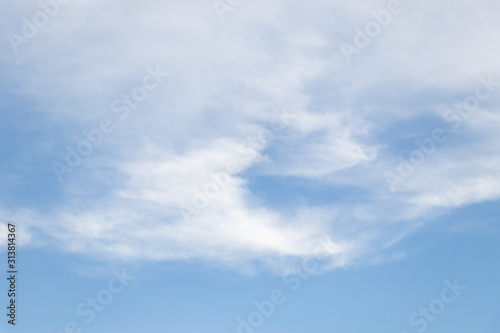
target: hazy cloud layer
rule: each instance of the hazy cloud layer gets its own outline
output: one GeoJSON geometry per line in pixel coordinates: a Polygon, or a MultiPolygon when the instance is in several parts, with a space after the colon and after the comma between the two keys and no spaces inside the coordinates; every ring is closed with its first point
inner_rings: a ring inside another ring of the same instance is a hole
{"type": "MultiPolygon", "coordinates": [[[[369,260],[420,227],[432,214],[444,214],[457,207],[500,198],[500,140],[498,108],[500,83],[498,2],[482,0],[471,5],[468,1],[402,1],[399,13],[348,62],[339,46],[344,42],[355,46],[356,28],[362,29],[389,5],[382,1],[262,1],[244,2],[225,14],[222,22],[210,1],[151,1],[144,5],[129,1],[87,1],[62,4],[57,14],[15,53],[7,36],[2,43],[3,86],[8,86],[7,97],[21,96],[37,106],[31,111],[59,131],[57,137],[45,135],[36,142],[46,148],[32,152],[48,159],[40,168],[51,171],[51,182],[64,194],[57,204],[40,202],[40,207],[10,207],[3,203],[3,217],[17,221],[34,246],[53,242],[65,250],[124,259],[180,260],[201,259],[246,269],[257,261],[282,270],[285,261],[314,255],[320,241],[331,237],[331,267],[369,260]],[[264,204],[248,183],[261,177],[299,181],[306,187],[325,183],[336,196],[329,201],[299,200],[287,210],[264,204]],[[114,127],[81,163],[63,175],[62,183],[52,171],[51,161],[66,163],[66,145],[75,149],[84,138],[82,131],[97,128],[103,119],[109,119],[114,127]],[[145,81],[157,84],[141,102],[130,97],[145,81]],[[419,164],[402,176],[399,170],[401,158],[409,163],[414,150],[419,164]],[[340,200],[350,189],[360,192],[359,200],[340,200]],[[469,96],[477,96],[478,85],[482,96],[477,106],[466,103],[469,96]],[[169,74],[154,81],[151,71],[169,74]],[[432,137],[435,129],[442,130],[438,140],[432,137]],[[397,177],[392,187],[387,173],[397,177]],[[285,109],[289,115],[280,124],[285,109]]],[[[41,8],[36,4],[11,4],[2,13],[2,32],[22,35],[23,16],[29,19],[41,8]]],[[[34,140],[27,131],[26,140],[34,140]]]]}

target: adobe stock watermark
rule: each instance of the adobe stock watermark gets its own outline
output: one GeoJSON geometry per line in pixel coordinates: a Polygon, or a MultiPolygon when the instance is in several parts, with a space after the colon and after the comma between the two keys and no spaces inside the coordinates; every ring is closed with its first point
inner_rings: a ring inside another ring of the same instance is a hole
{"type": "Polygon", "coordinates": [[[142,84],[134,86],[128,93],[122,95],[111,102],[110,107],[111,111],[119,116],[118,120],[114,122],[111,118],[105,117],[101,119],[96,127],[90,130],[85,129],[81,132],[84,138],[78,142],[75,148],[68,145],[66,147],[66,153],[65,162],[53,161],[51,165],[54,172],[60,182],[62,183],[64,174],[68,173],[72,173],[74,169],[81,165],[84,160],[93,153],[94,149],[102,143],[106,135],[110,134],[115,130],[115,126],[118,122],[127,118],[131,110],[137,108],[148,96],[148,94],[158,88],[159,86],[168,75],[168,73],[162,72],[157,65],[155,70],[149,66],[145,69],[147,73],[143,76],[142,84]]]}
{"type": "MultiPolygon", "coordinates": [[[[439,316],[443,314],[449,305],[455,302],[456,300],[469,286],[459,284],[457,277],[455,278],[452,284],[447,278],[443,283],[447,286],[441,290],[440,297],[431,300],[427,306],[423,306],[409,316],[408,323],[419,333],[424,332],[429,326],[429,324],[435,322],[439,316]]],[[[410,332],[404,331],[400,333],[408,333],[410,332]]]]}
{"type": "Polygon", "coordinates": [[[195,188],[190,205],[179,205],[178,208],[185,221],[188,222],[193,215],[200,215],[202,211],[208,207],[211,201],[218,197],[222,191],[230,185],[232,180],[231,176],[241,171],[246,161],[253,158],[275,138],[276,134],[284,130],[290,123],[290,119],[295,117],[285,109],[272,117],[269,127],[261,129],[256,135],[249,136],[245,142],[239,146],[239,150],[240,158],[231,159],[225,163],[225,170],[218,173],[208,174],[212,181],[207,182],[199,188],[195,188]]]}
{"type": "Polygon", "coordinates": [[[24,17],[21,18],[22,24],[19,34],[10,31],[7,35],[8,39],[15,54],[19,53],[19,47],[26,44],[38,35],[39,31],[49,24],[50,20],[60,13],[61,5],[66,5],[73,0],[40,0],[38,3],[40,9],[32,15],[31,19],[24,17]]]}
{"type": "MultiPolygon", "coordinates": [[[[283,305],[287,301],[286,292],[282,289],[275,289],[270,292],[269,297],[261,301],[254,300],[253,304],[255,309],[244,317],[237,317],[237,325],[236,333],[252,333],[264,324],[266,320],[274,314],[279,305],[283,305]]],[[[289,289],[291,293],[299,289],[303,281],[308,279],[320,268],[320,262],[330,255],[336,253],[336,248],[329,236],[326,239],[319,242],[319,246],[314,250],[314,256],[310,257],[304,259],[298,273],[283,278],[284,284],[292,284],[289,289]]]]}
{"type": "Polygon", "coordinates": [[[80,324],[76,321],[70,321],[65,324],[64,330],[59,333],[82,333],[83,324],[88,325],[94,321],[98,314],[104,311],[113,301],[116,295],[122,293],[129,284],[136,277],[129,275],[125,268],[122,268],[120,273],[114,272],[113,277],[108,282],[107,287],[100,290],[96,293],[94,297],[90,296],[88,297],[76,307],[75,312],[80,318],[80,324]]]}
{"type": "Polygon", "coordinates": [[[411,151],[408,158],[403,158],[402,156],[398,156],[400,163],[395,172],[385,172],[384,175],[386,181],[391,191],[395,191],[398,185],[402,184],[416,172],[416,168],[421,165],[431,156],[436,152],[437,146],[446,142],[448,138],[444,130],[440,128],[436,128],[431,133],[428,138],[421,140],[416,140],[414,141],[417,147],[411,151]]]}
{"type": "Polygon", "coordinates": [[[389,0],[386,8],[379,11],[371,11],[370,14],[374,19],[366,23],[363,28],[356,26],[354,29],[355,35],[354,35],[352,44],[346,43],[344,42],[339,45],[341,51],[347,63],[351,63],[353,54],[360,54],[362,50],[369,46],[373,40],[381,34],[384,28],[388,27],[391,23],[394,16],[400,14],[404,8],[400,0],[389,0]]]}
{"type": "Polygon", "coordinates": [[[243,3],[243,0],[213,0],[212,4],[216,13],[221,21],[224,21],[226,13],[231,12],[232,12],[243,3]]]}
{"type": "MultiPolygon", "coordinates": [[[[439,146],[445,143],[448,139],[447,130],[438,127],[433,130],[428,137],[422,140],[414,140],[416,148],[410,152],[408,158],[403,158],[402,156],[398,156],[400,163],[394,172],[385,172],[384,177],[391,191],[395,191],[398,185],[402,184],[410,177],[415,174],[416,168],[420,166],[427,160],[437,151],[439,146]]],[[[492,97],[500,88],[500,81],[494,81],[493,75],[491,74],[486,77],[481,77],[478,79],[479,83],[476,87],[474,93],[466,97],[464,101],[453,109],[448,111],[444,116],[445,122],[450,123],[453,130],[458,129],[473,113],[478,111],[481,103],[492,97]]]]}
{"type": "Polygon", "coordinates": [[[444,115],[446,121],[453,124],[453,129],[459,129],[465,120],[469,119],[473,113],[477,112],[482,102],[487,100],[497,93],[500,87],[500,81],[494,81],[493,74],[490,74],[486,77],[483,76],[478,79],[479,83],[476,87],[474,93],[465,98],[462,103],[455,105],[454,109],[449,111],[444,115]]]}

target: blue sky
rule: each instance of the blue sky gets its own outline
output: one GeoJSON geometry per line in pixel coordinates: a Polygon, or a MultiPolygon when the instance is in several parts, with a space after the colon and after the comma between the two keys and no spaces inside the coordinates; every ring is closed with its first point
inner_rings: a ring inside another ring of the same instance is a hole
{"type": "Polygon", "coordinates": [[[105,0],[61,1],[6,3],[0,19],[1,40],[0,121],[0,251],[6,254],[8,220],[16,223],[20,274],[17,328],[2,322],[2,332],[133,332],[140,331],[273,333],[330,332],[497,332],[500,316],[498,277],[500,176],[499,125],[500,80],[497,3],[493,0],[467,1],[288,1],[151,1],[139,5],[130,1],[105,0]]]}

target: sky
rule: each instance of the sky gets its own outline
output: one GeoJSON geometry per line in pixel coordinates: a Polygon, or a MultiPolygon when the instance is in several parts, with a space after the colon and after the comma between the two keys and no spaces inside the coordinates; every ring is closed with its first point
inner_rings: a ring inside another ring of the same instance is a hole
{"type": "MultiPolygon", "coordinates": [[[[500,317],[499,257],[500,167],[500,82],[499,1],[360,0],[264,1],[226,0],[190,1],[42,0],[38,1],[6,1],[0,14],[0,141],[0,235],[1,269],[7,278],[8,224],[16,225],[17,286],[15,328],[2,313],[1,331],[23,333],[140,332],[226,333],[379,332],[498,332],[500,317]]],[[[6,314],[8,282],[2,278],[2,307],[6,314]]]]}

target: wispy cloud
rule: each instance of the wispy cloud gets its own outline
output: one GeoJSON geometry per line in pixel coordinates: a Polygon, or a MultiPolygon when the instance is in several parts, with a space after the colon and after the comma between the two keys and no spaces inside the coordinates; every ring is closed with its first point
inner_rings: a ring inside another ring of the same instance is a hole
{"type": "MultiPolygon", "coordinates": [[[[52,181],[66,199],[38,207],[3,207],[4,216],[19,221],[19,226],[34,235],[32,242],[40,245],[44,234],[65,250],[127,259],[174,260],[203,259],[245,269],[260,261],[280,270],[285,259],[298,259],[314,255],[315,244],[328,235],[339,250],[330,257],[332,268],[372,258],[420,227],[430,214],[500,197],[500,165],[497,146],[499,118],[495,112],[499,99],[495,94],[457,130],[450,125],[449,139],[415,173],[392,191],[387,185],[383,175],[399,164],[397,157],[415,150],[415,139],[422,140],[437,127],[448,124],[443,111],[473,93],[479,77],[491,74],[500,78],[500,67],[497,57],[500,45],[493,31],[498,31],[497,1],[480,0],[471,10],[466,1],[412,2],[350,63],[345,63],[339,45],[353,36],[352,27],[373,19],[370,13],[387,7],[385,2],[358,1],[356,5],[339,1],[311,1],[306,11],[300,1],[269,1],[245,2],[221,21],[210,2],[153,1],[139,5],[131,1],[88,1],[68,3],[19,53],[2,54],[1,63],[8,75],[9,96],[22,95],[37,105],[32,109],[61,131],[56,137],[47,134],[41,139],[49,150],[37,153],[50,158],[44,168],[51,171],[51,161],[65,160],[65,146],[75,146],[84,138],[80,131],[95,127],[103,117],[116,117],[109,105],[143,81],[145,67],[157,64],[170,76],[101,143],[62,184],[54,175],[52,181]],[[260,203],[248,185],[251,180],[265,177],[300,180],[305,187],[324,183],[335,198],[299,200],[286,211],[260,203]],[[192,206],[195,195],[233,160],[240,161],[240,171],[228,174],[230,181],[204,208],[186,220],[179,208],[192,206]],[[248,138],[266,129],[273,112],[286,108],[294,116],[289,125],[244,159],[240,150],[248,138]],[[356,200],[342,200],[350,189],[360,193],[356,200]]],[[[35,5],[17,5],[2,13],[4,35],[20,26],[23,17],[40,9],[35,5]]],[[[7,37],[2,47],[11,48],[7,37]]]]}

